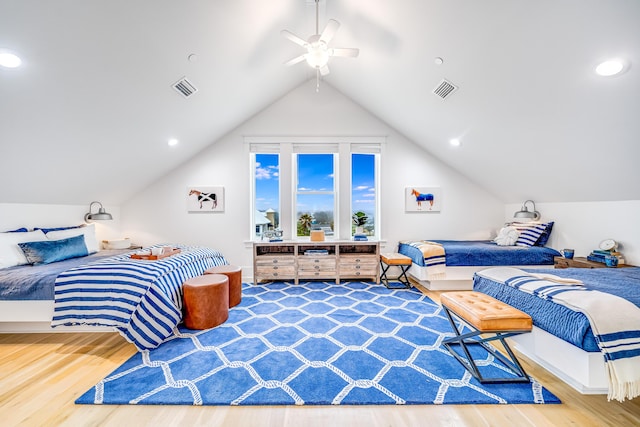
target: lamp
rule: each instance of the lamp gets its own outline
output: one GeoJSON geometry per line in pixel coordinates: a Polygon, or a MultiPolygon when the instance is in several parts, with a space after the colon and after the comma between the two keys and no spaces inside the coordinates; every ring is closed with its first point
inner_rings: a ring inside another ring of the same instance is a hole
{"type": "Polygon", "coordinates": [[[521,219],[529,220],[530,221],[534,221],[540,219],[540,214],[535,207],[535,203],[531,200],[526,200],[523,204],[521,210],[514,213],[514,218],[521,219]],[[529,211],[526,204],[530,202],[533,206],[533,211],[529,211]]]}
{"type": "Polygon", "coordinates": [[[91,202],[89,212],[84,216],[85,222],[88,222],[98,220],[113,220],[111,213],[107,213],[100,202],[95,201],[91,202]],[[92,208],[94,204],[98,204],[100,206],[97,213],[92,213],[92,208]]]}

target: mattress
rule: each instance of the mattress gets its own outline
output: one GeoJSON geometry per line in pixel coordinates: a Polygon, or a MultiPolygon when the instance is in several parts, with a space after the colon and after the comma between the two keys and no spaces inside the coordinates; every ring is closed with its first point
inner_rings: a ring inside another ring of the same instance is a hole
{"type": "Polygon", "coordinates": [[[54,300],[54,284],[57,277],[61,272],[89,263],[113,256],[129,252],[131,250],[104,250],[84,257],[74,258],[50,264],[42,265],[24,265],[0,269],[0,300],[54,300]]]}
{"type": "MultiPolygon", "coordinates": [[[[574,311],[566,307],[530,294],[518,290],[510,286],[476,275],[474,279],[474,290],[482,292],[521,310],[529,314],[532,318],[534,325],[588,352],[600,352],[588,319],[583,313],[574,311]]],[[[589,269],[567,268],[569,269],[545,269],[523,270],[538,274],[551,274],[562,277],[568,277],[581,280],[584,284],[585,288],[610,293],[626,299],[640,308],[640,268],[594,269],[589,269]]]]}
{"type": "MultiPolygon", "coordinates": [[[[484,241],[433,240],[433,242],[442,244],[445,250],[446,266],[512,266],[535,265],[554,265],[554,256],[561,256],[559,252],[551,248],[539,246],[524,247],[518,246],[500,246],[490,240],[484,241]]],[[[399,245],[398,252],[411,258],[414,263],[419,266],[425,266],[423,254],[419,249],[401,241],[399,245]]]]}

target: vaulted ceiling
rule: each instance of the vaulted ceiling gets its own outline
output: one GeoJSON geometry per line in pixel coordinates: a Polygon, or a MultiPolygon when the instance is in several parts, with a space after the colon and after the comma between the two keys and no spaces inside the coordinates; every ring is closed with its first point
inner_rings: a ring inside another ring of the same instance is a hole
{"type": "MultiPolygon", "coordinates": [[[[331,45],[361,49],[357,60],[333,58],[321,85],[329,84],[438,158],[480,184],[509,204],[532,198],[541,202],[640,199],[640,119],[640,3],[636,0],[483,0],[320,0],[320,29],[331,17],[342,23],[331,45]],[[593,73],[598,62],[615,56],[627,60],[628,68],[622,75],[606,78],[593,73]],[[460,88],[443,100],[431,92],[445,78],[460,88]],[[447,141],[457,137],[463,144],[454,150],[447,141]]],[[[302,49],[279,35],[284,28],[306,39],[315,30],[315,2],[307,0],[121,0],[99,1],[63,0],[0,0],[0,47],[20,54],[24,65],[14,69],[0,67],[0,203],[83,204],[95,198],[114,205],[120,203],[310,78],[316,75],[305,63],[285,68],[282,63],[298,55],[302,49]],[[199,90],[186,100],[171,87],[185,75],[199,90]],[[170,137],[180,139],[178,148],[166,145],[170,137]]]]}

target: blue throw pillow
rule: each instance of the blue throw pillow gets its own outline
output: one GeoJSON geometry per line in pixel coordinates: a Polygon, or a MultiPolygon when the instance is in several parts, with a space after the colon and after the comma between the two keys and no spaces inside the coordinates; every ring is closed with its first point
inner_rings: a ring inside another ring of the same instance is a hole
{"type": "Polygon", "coordinates": [[[546,228],[546,224],[526,223],[512,223],[511,225],[517,229],[520,234],[516,243],[517,246],[529,247],[534,245],[537,241],[546,228]]]}
{"type": "Polygon", "coordinates": [[[44,228],[38,227],[34,228],[34,232],[36,230],[41,230],[46,234],[53,231],[67,230],[70,229],[79,228],[83,226],[81,225],[77,225],[79,226],[68,226],[62,227],[48,228],[44,228]]]}
{"type": "Polygon", "coordinates": [[[545,246],[550,236],[554,223],[555,222],[551,221],[543,225],[546,225],[545,231],[541,234],[538,240],[536,241],[535,246],[545,246]]]}
{"type": "Polygon", "coordinates": [[[29,264],[48,264],[72,258],[87,256],[88,252],[84,239],[84,235],[78,235],[67,239],[18,243],[18,245],[22,250],[29,264]]]}

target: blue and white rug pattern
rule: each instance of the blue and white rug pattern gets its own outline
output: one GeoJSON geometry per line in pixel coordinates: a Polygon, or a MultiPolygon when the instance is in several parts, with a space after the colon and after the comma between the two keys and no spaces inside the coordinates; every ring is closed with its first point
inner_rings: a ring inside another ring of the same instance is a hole
{"type": "MultiPolygon", "coordinates": [[[[338,285],[326,282],[291,283],[276,282],[257,285],[244,284],[242,303],[231,309],[226,323],[210,330],[195,331],[180,327],[176,335],[154,350],[139,352],[78,399],[76,403],[93,404],[268,405],[411,404],[559,403],[558,399],[534,380],[530,383],[479,384],[441,345],[443,339],[452,335],[450,325],[440,307],[416,289],[391,290],[381,285],[363,282],[346,282],[338,285]]],[[[502,364],[479,347],[477,355],[483,375],[504,376],[507,371],[502,364]]]]}

